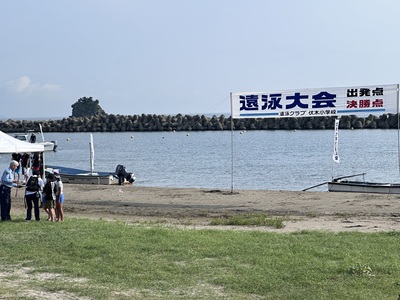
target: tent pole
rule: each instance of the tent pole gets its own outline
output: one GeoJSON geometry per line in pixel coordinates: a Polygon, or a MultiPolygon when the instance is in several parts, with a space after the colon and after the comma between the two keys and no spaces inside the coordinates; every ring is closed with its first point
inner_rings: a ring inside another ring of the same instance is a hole
{"type": "MultiPolygon", "coordinates": [[[[45,161],[45,151],[43,151],[42,154],[42,163],[43,169],[42,178],[44,182],[46,176],[45,173],[46,166],[45,161]]],[[[44,136],[41,123],[39,123],[40,133],[41,133],[43,144],[44,142],[44,136]]],[[[39,166],[39,173],[40,171],[40,164],[39,166]]]]}

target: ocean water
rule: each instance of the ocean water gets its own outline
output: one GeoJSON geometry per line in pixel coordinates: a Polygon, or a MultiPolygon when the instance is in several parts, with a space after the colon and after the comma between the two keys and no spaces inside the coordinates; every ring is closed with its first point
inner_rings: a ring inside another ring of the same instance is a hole
{"type": "MultiPolygon", "coordinates": [[[[335,163],[332,158],[334,134],[331,130],[306,130],[302,131],[249,131],[243,132],[233,131],[177,132],[134,132],[112,133],[93,133],[94,147],[94,171],[114,172],[117,165],[121,164],[125,166],[127,171],[136,174],[136,185],[145,186],[176,187],[188,187],[214,189],[278,190],[302,190],[325,182],[334,177],[353,175],[365,172],[364,180],[384,182],[399,182],[398,135],[397,130],[344,130],[339,132],[339,148],[340,164],[335,163]]],[[[90,170],[90,133],[45,133],[45,140],[56,140],[58,144],[57,152],[45,152],[45,160],[46,164],[90,170]]],[[[0,164],[6,169],[11,156],[3,153],[0,157],[0,164]]],[[[327,185],[322,185],[310,191],[320,191],[327,190],[327,185]]]]}

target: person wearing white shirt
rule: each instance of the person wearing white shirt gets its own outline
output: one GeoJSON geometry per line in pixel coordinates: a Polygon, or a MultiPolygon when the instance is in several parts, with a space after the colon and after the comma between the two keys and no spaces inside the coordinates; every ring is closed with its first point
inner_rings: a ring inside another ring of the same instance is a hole
{"type": "Polygon", "coordinates": [[[63,207],[64,199],[63,184],[61,178],[61,177],[56,171],[55,173],[57,190],[56,201],[56,221],[64,221],[64,216],[63,207]]]}
{"type": "Polygon", "coordinates": [[[11,209],[11,191],[12,187],[17,187],[17,181],[14,177],[15,171],[19,164],[16,160],[12,160],[9,166],[3,173],[1,177],[0,201],[1,209],[1,221],[11,221],[10,211],[11,209]]]}

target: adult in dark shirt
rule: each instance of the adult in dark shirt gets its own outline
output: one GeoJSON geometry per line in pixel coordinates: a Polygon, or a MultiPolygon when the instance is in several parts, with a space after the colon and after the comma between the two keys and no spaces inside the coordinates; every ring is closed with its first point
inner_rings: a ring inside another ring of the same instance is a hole
{"type": "Polygon", "coordinates": [[[15,168],[15,172],[17,175],[17,179],[19,183],[20,181],[22,172],[21,161],[22,155],[19,153],[13,153],[12,156],[12,160],[16,161],[17,163],[18,161],[18,165],[16,169],[15,168]]]}
{"type": "Polygon", "coordinates": [[[36,137],[35,133],[32,133],[30,137],[30,143],[35,143],[36,141],[36,137]]]}
{"type": "Polygon", "coordinates": [[[21,162],[22,169],[22,173],[24,176],[24,180],[26,183],[29,177],[30,159],[30,157],[29,153],[25,153],[22,155],[21,162]]]}

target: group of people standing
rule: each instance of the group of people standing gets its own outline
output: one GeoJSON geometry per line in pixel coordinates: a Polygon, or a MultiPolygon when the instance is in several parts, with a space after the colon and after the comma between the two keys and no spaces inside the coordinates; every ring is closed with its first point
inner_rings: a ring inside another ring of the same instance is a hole
{"type": "Polygon", "coordinates": [[[30,175],[29,174],[30,170],[34,170],[39,171],[41,178],[43,175],[43,153],[41,152],[36,152],[31,154],[27,153],[13,153],[11,157],[12,157],[12,160],[19,162],[19,165],[15,171],[19,180],[21,181],[22,180],[25,184],[26,183],[30,175]]]}
{"type": "Polygon", "coordinates": [[[19,164],[15,171],[18,181],[23,181],[21,182],[26,183],[30,175],[30,173],[29,175],[30,170],[34,170],[39,171],[41,178],[43,175],[43,159],[42,161],[43,153],[41,152],[36,152],[31,154],[27,153],[19,154],[21,153],[14,153],[11,155],[12,159],[13,160],[17,161],[19,164]]]}
{"type": "MultiPolygon", "coordinates": [[[[24,173],[24,178],[21,182],[26,182],[24,199],[26,210],[26,221],[31,221],[32,217],[32,208],[34,211],[34,216],[36,221],[40,221],[40,208],[43,207],[47,215],[47,220],[54,222],[55,221],[63,221],[64,219],[63,205],[64,201],[64,189],[60,174],[57,172],[49,173],[43,181],[42,177],[40,173],[40,168],[32,168],[32,174],[30,177],[28,172],[24,173]]],[[[19,162],[17,156],[13,154],[9,167],[5,169],[1,177],[0,196],[0,203],[1,221],[11,221],[10,210],[11,212],[11,191],[13,187],[18,188],[21,181],[21,171],[22,156],[19,157],[19,162]]]]}
{"type": "Polygon", "coordinates": [[[64,191],[62,180],[58,172],[48,174],[45,181],[40,177],[38,171],[33,171],[33,175],[28,180],[26,186],[25,197],[26,209],[27,207],[26,221],[31,221],[32,217],[32,207],[33,209],[36,222],[40,220],[40,207],[43,207],[45,212],[47,213],[47,220],[54,222],[55,221],[64,221],[63,203],[64,203],[64,191]]]}

